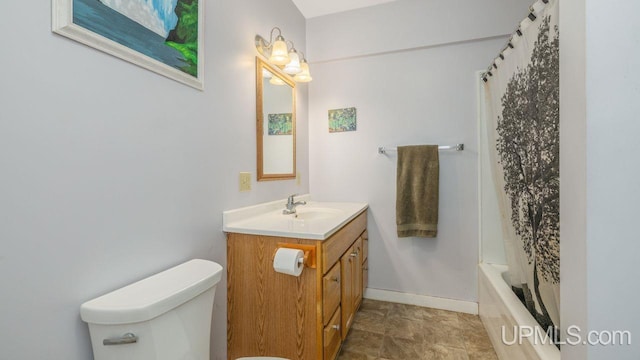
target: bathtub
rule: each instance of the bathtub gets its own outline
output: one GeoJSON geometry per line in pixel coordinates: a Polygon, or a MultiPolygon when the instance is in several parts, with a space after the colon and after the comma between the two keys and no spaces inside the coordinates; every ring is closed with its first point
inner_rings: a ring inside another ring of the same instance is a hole
{"type": "Polygon", "coordinates": [[[532,329],[539,325],[526,309],[505,281],[503,275],[507,270],[507,265],[479,264],[479,314],[498,356],[502,360],[538,359],[543,360],[560,360],[560,352],[555,345],[534,340],[534,336],[523,337],[522,341],[516,341],[520,337],[514,337],[514,327],[518,327],[532,329]],[[505,343],[503,340],[503,326],[505,330],[504,335],[505,343]],[[505,344],[514,342],[513,346],[505,344]]]}

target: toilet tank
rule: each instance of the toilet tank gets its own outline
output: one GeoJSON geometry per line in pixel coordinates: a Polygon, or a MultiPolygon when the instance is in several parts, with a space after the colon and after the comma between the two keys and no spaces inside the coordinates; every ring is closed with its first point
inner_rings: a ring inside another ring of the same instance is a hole
{"type": "Polygon", "coordinates": [[[81,319],[88,323],[95,360],[209,360],[209,350],[212,309],[216,285],[221,280],[222,268],[217,262],[195,259],[89,301],[81,305],[81,319]]]}

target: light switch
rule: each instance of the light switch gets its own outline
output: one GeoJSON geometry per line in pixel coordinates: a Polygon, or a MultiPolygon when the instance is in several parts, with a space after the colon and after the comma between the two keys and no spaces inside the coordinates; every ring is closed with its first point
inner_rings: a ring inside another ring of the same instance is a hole
{"type": "Polygon", "coordinates": [[[242,193],[243,192],[251,191],[251,173],[247,172],[240,172],[239,179],[239,189],[242,193]]]}

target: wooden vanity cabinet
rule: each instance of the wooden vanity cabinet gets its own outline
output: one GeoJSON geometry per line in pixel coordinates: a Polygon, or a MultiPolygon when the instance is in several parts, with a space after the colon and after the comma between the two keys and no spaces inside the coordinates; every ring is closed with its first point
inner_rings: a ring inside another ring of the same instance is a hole
{"type": "Polygon", "coordinates": [[[362,278],[363,284],[363,292],[368,286],[368,233],[365,229],[365,231],[362,236],[363,242],[363,256],[362,260],[363,262],[362,266],[363,280],[362,278]]]}
{"type": "Polygon", "coordinates": [[[323,360],[332,360],[336,358],[339,352],[342,341],[341,332],[341,311],[339,307],[338,308],[329,322],[324,328],[323,333],[323,360]]]}
{"type": "Polygon", "coordinates": [[[343,280],[341,290],[342,324],[342,339],[345,339],[352,324],[356,312],[361,302],[363,293],[362,282],[362,262],[361,257],[362,241],[359,237],[354,244],[347,250],[340,260],[340,264],[343,280]]]}
{"type": "Polygon", "coordinates": [[[341,303],[341,286],[344,282],[342,280],[341,264],[335,264],[331,270],[323,277],[323,314],[324,324],[326,325],[328,321],[332,318],[335,311],[341,303]]]}
{"type": "Polygon", "coordinates": [[[251,356],[268,356],[281,357],[293,360],[333,360],[337,357],[340,347],[350,328],[356,311],[361,304],[366,276],[363,272],[365,268],[367,251],[366,210],[325,240],[315,240],[232,233],[227,234],[227,321],[228,360],[251,356]],[[274,254],[282,244],[310,246],[315,250],[315,268],[305,266],[300,278],[275,272],[272,265],[274,254]]]}

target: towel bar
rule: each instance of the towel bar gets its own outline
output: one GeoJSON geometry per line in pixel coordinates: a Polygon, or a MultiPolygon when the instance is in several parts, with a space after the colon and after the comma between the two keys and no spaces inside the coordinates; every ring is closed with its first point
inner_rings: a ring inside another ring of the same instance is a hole
{"type": "MultiPolygon", "coordinates": [[[[442,151],[443,150],[448,150],[463,151],[464,149],[464,144],[457,144],[455,145],[438,146],[438,150],[442,151]]],[[[397,148],[378,147],[378,153],[381,154],[385,154],[390,151],[397,151],[397,148]]]]}

